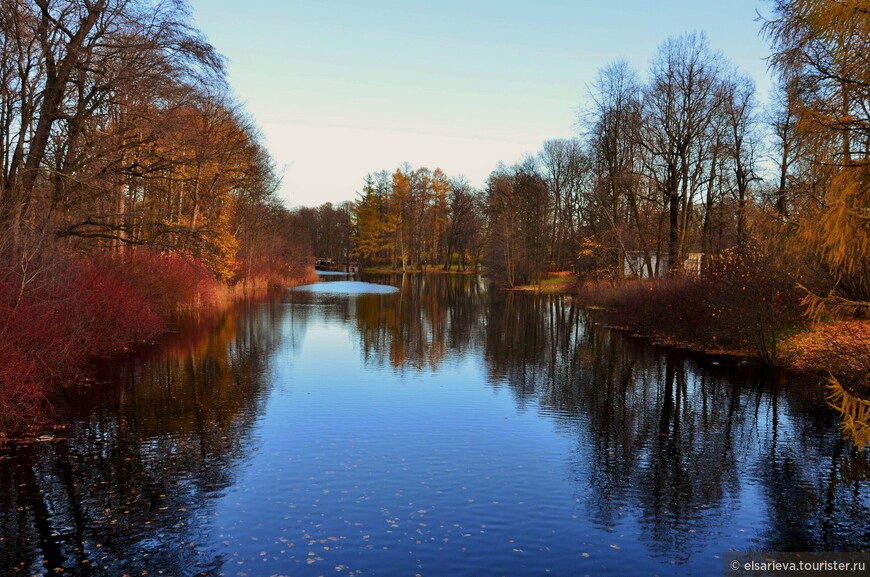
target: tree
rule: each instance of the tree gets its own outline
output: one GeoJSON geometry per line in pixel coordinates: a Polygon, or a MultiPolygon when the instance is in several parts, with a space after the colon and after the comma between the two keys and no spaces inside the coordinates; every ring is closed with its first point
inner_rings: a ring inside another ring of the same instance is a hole
{"type": "MultiPolygon", "coordinates": [[[[773,44],[772,63],[789,89],[788,109],[794,113],[794,134],[807,166],[798,183],[803,201],[794,208],[801,239],[831,277],[826,286],[808,288],[804,301],[810,314],[817,319],[823,315],[867,317],[870,312],[870,136],[870,5],[867,1],[837,2],[830,0],[775,0],[774,19],[765,23],[764,30],[773,44]]],[[[867,384],[861,375],[848,377],[842,382],[831,373],[828,401],[841,414],[843,430],[861,450],[870,441],[869,402],[859,392],[867,384]]],[[[869,351],[852,338],[841,345],[852,367],[866,368],[870,363],[869,351]]],[[[782,169],[784,175],[787,156],[783,156],[782,169]]]]}
{"type": "Polygon", "coordinates": [[[794,82],[786,83],[781,78],[775,89],[772,106],[769,112],[768,124],[773,131],[775,155],[774,160],[778,170],[778,180],[774,205],[777,215],[782,219],[788,217],[790,212],[790,203],[796,177],[792,174],[793,165],[798,161],[800,141],[797,137],[796,101],[798,88],[794,82]]]}
{"type": "Polygon", "coordinates": [[[722,86],[722,104],[726,127],[726,150],[735,182],[737,206],[737,246],[740,251],[745,248],[747,241],[747,204],[750,192],[749,187],[752,182],[758,179],[755,169],[758,139],[755,132],[756,120],[754,95],[755,91],[754,83],[748,76],[737,74],[724,80],[722,86]]]}
{"type": "Polygon", "coordinates": [[[671,275],[680,270],[686,248],[695,199],[706,174],[704,169],[709,151],[706,135],[719,103],[717,96],[718,77],[722,68],[721,55],[710,51],[705,36],[692,34],[667,40],[660,48],[652,64],[650,83],[643,95],[643,103],[645,124],[641,141],[651,156],[651,171],[668,211],[668,270],[671,275]]]}
{"type": "Polygon", "coordinates": [[[398,168],[392,175],[385,231],[387,235],[389,251],[392,263],[394,264],[399,257],[402,271],[405,271],[408,263],[408,252],[406,244],[409,212],[411,199],[411,169],[407,165],[404,169],[398,168]]]}
{"type": "Polygon", "coordinates": [[[491,229],[487,251],[487,259],[490,270],[496,273],[502,283],[511,286],[537,282],[546,268],[547,262],[547,227],[550,210],[550,194],[544,177],[538,172],[535,159],[528,157],[521,163],[509,169],[501,166],[490,175],[487,188],[488,219],[491,229]]]}
{"type": "Polygon", "coordinates": [[[819,315],[826,312],[865,316],[870,308],[870,194],[870,96],[870,6],[866,1],[838,2],[827,0],[775,0],[774,18],[764,24],[764,30],[773,45],[772,65],[780,72],[787,86],[800,86],[793,94],[797,134],[802,146],[810,150],[811,173],[803,184],[809,201],[802,209],[800,227],[803,239],[815,252],[830,273],[831,285],[826,292],[810,291],[806,301],[812,313],[819,315]]]}
{"type": "Polygon", "coordinates": [[[636,74],[625,61],[618,61],[601,70],[592,89],[593,106],[588,120],[590,149],[597,167],[597,192],[593,205],[608,234],[600,242],[607,252],[612,276],[617,279],[622,276],[626,261],[633,275],[643,274],[636,267],[634,259],[626,260],[626,225],[632,224],[637,248],[641,249],[648,276],[654,276],[647,219],[641,208],[643,184],[642,174],[643,164],[640,132],[643,119],[641,87],[636,74]]]}
{"type": "Polygon", "coordinates": [[[431,193],[423,229],[431,234],[427,237],[428,247],[424,252],[426,260],[433,265],[440,263],[445,243],[444,238],[445,232],[448,226],[449,216],[448,196],[451,188],[451,184],[447,176],[439,167],[433,171],[430,183],[431,187],[431,193]]]}
{"type": "Polygon", "coordinates": [[[558,269],[565,269],[573,259],[572,250],[577,232],[577,191],[578,167],[583,161],[583,154],[579,140],[558,139],[545,141],[538,156],[551,197],[552,214],[550,224],[550,233],[549,262],[558,269]]]}
{"type": "Polygon", "coordinates": [[[454,254],[458,254],[459,260],[457,269],[464,270],[466,253],[469,244],[467,235],[474,230],[473,221],[475,214],[474,192],[469,184],[464,179],[458,179],[450,182],[448,197],[448,205],[449,215],[447,227],[445,234],[446,239],[445,258],[443,270],[449,271],[453,265],[454,254]]]}
{"type": "Polygon", "coordinates": [[[365,185],[360,197],[354,205],[352,215],[354,226],[356,232],[354,236],[355,253],[365,264],[378,256],[382,248],[381,235],[382,231],[381,222],[381,202],[376,190],[373,176],[369,173],[366,177],[365,185]]]}
{"type": "Polygon", "coordinates": [[[112,21],[111,12],[108,18],[102,18],[107,10],[107,1],[62,3],[51,11],[47,0],[34,0],[40,12],[35,18],[37,27],[36,36],[43,59],[44,73],[36,113],[33,119],[32,133],[27,144],[26,154],[17,154],[13,157],[5,184],[6,208],[13,211],[11,215],[0,214],[0,223],[11,217],[13,230],[17,231],[22,219],[27,217],[39,169],[44,159],[54,123],[60,119],[63,102],[70,88],[69,84],[75,68],[83,65],[99,43],[112,21]]]}
{"type": "Polygon", "coordinates": [[[0,182],[0,223],[17,246],[22,234],[54,226],[46,220],[65,208],[61,205],[96,191],[91,175],[106,184],[107,177],[116,179],[116,210],[123,210],[120,194],[125,178],[136,170],[125,150],[143,135],[129,130],[148,101],[166,103],[169,89],[193,80],[206,85],[213,79],[221,79],[223,72],[221,57],[184,21],[188,13],[181,3],[164,3],[156,6],[144,1],[116,0],[38,0],[33,4],[4,0],[1,21],[3,63],[15,63],[2,68],[3,95],[2,140],[3,173],[0,182]]]}

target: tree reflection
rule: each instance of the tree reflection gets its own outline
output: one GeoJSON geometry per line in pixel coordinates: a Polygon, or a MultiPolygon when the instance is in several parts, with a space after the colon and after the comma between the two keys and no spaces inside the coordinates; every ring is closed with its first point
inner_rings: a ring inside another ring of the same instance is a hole
{"type": "Polygon", "coordinates": [[[802,384],[795,376],[777,376],[751,370],[738,370],[671,350],[660,351],[620,333],[596,327],[572,301],[558,297],[501,294],[490,299],[486,333],[486,358],[493,382],[508,384],[522,409],[538,401],[542,409],[575,433],[583,462],[576,462],[575,475],[580,486],[593,488],[587,503],[588,515],[602,527],[615,528],[626,511],[638,510],[641,529],[652,552],[684,563],[704,540],[704,534],[729,518],[747,480],[738,470],[742,463],[753,463],[768,503],[761,504],[771,516],[770,531],[758,545],[761,550],[852,550],[866,547],[870,523],[856,531],[855,522],[867,523],[870,495],[860,483],[868,478],[867,454],[854,452],[837,436],[834,416],[824,408],[821,392],[813,383],[802,384]]]}
{"type": "Polygon", "coordinates": [[[270,360],[299,350],[309,323],[325,319],[355,327],[364,364],[402,371],[440,371],[451,358],[473,355],[485,364],[489,386],[510,391],[520,411],[539,411],[574,442],[571,471],[588,518],[596,526],[615,531],[627,516],[637,523],[643,543],[655,555],[682,564],[709,544],[740,506],[756,506],[767,528],[753,545],[760,550],[857,550],[870,543],[870,462],[836,435],[836,416],[826,408],[819,388],[787,374],[774,374],[656,347],[595,324],[589,314],[569,298],[491,290],[475,277],[419,276],[379,278],[401,288],[399,294],[331,297],[303,292],[261,303],[246,303],[194,331],[185,332],[144,359],[114,367],[106,377],[121,384],[71,402],[72,422],[65,439],[11,446],[0,452],[0,565],[29,573],[64,568],[66,574],[117,574],[145,570],[177,574],[219,574],[225,567],[217,536],[209,534],[214,500],[230,487],[253,444],[252,428],[266,403],[270,360]]]}
{"type": "Polygon", "coordinates": [[[748,485],[758,483],[772,527],[757,546],[764,550],[851,550],[866,546],[868,531],[855,531],[854,520],[868,519],[868,493],[860,484],[867,479],[868,455],[851,450],[834,434],[836,423],[814,383],[803,383],[794,375],[771,375],[759,369],[741,368],[672,350],[661,350],[621,333],[595,326],[586,311],[566,297],[489,290],[477,283],[448,278],[415,276],[389,280],[403,289],[398,296],[362,296],[349,303],[345,318],[357,324],[367,362],[403,369],[437,369],[448,353],[481,349],[492,387],[509,387],[520,410],[541,410],[575,435],[582,460],[575,463],[577,485],[593,489],[586,506],[589,517],[600,526],[614,529],[627,511],[636,511],[647,545],[655,554],[684,563],[711,532],[730,518],[748,485]],[[756,478],[746,479],[745,463],[752,463],[756,478]]]}
{"type": "Polygon", "coordinates": [[[67,574],[140,574],[144,570],[156,574],[218,574],[224,561],[213,552],[213,540],[204,529],[211,514],[212,499],[233,483],[236,468],[248,452],[252,426],[263,407],[269,385],[263,378],[269,357],[281,341],[282,317],[288,309],[279,303],[243,303],[200,331],[189,332],[151,354],[154,358],[121,364],[110,370],[121,386],[106,389],[108,398],[83,397],[71,408],[74,418],[65,438],[10,447],[0,462],[0,520],[5,541],[0,549],[0,565],[29,573],[45,571],[67,574]]]}
{"type": "Polygon", "coordinates": [[[376,279],[400,287],[399,295],[363,295],[352,300],[354,316],[366,362],[381,366],[389,365],[398,371],[407,368],[437,370],[449,353],[464,354],[477,348],[478,333],[483,320],[483,298],[486,293],[484,282],[477,277],[444,275],[403,275],[376,279]]]}
{"type": "Polygon", "coordinates": [[[764,458],[758,461],[758,475],[762,478],[771,517],[771,523],[764,540],[774,550],[819,550],[838,551],[865,550],[870,539],[870,500],[866,488],[870,475],[870,462],[865,451],[858,451],[839,435],[830,435],[838,426],[837,416],[830,411],[819,410],[818,399],[790,389],[790,383],[780,378],[773,378],[766,408],[773,424],[771,437],[766,440],[764,458]]]}

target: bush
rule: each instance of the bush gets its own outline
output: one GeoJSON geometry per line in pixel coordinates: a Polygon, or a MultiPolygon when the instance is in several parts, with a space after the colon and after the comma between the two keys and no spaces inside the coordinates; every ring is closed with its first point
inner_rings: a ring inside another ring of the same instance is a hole
{"type": "Polygon", "coordinates": [[[802,297],[796,281],[780,262],[765,251],[754,249],[739,251],[731,249],[710,261],[710,291],[707,298],[712,315],[722,320],[719,326],[723,337],[736,345],[755,349],[766,362],[773,364],[778,360],[778,344],[784,335],[805,324],[804,311],[801,305],[802,297]]]}
{"type": "Polygon", "coordinates": [[[102,266],[113,272],[117,277],[125,279],[129,284],[149,305],[156,315],[164,319],[170,319],[180,314],[196,311],[216,305],[220,298],[222,283],[214,279],[204,266],[175,254],[164,254],[149,250],[128,250],[122,256],[100,262],[102,266]]]}
{"type": "MultiPolygon", "coordinates": [[[[54,255],[29,262],[28,267],[8,268],[0,272],[0,424],[0,430],[7,430],[14,425],[31,425],[39,422],[49,405],[48,401],[54,386],[75,380],[91,359],[114,354],[134,344],[152,339],[167,328],[171,319],[181,313],[195,308],[214,304],[220,284],[210,278],[203,268],[174,256],[168,256],[149,251],[131,251],[122,257],[94,259],[54,255]]],[[[8,258],[6,262],[21,262],[8,258]]]]}
{"type": "Polygon", "coordinates": [[[793,279],[777,265],[774,259],[759,251],[734,251],[725,252],[710,261],[707,274],[700,278],[682,277],[632,281],[611,289],[598,288],[594,290],[596,303],[615,309],[611,314],[612,322],[649,334],[705,348],[755,352],[768,363],[777,363],[777,344],[783,336],[804,323],[800,294],[793,279]]]}

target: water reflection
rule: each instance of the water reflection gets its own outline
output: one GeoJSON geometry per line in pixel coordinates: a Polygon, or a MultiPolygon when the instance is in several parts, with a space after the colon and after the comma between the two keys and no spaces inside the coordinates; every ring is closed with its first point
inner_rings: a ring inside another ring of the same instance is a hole
{"type": "Polygon", "coordinates": [[[153,574],[217,574],[223,559],[208,555],[209,545],[206,535],[211,500],[234,482],[235,468],[253,441],[251,431],[268,393],[269,381],[264,379],[270,355],[282,337],[282,318],[287,309],[276,303],[255,305],[244,303],[219,318],[186,333],[134,361],[113,367],[103,377],[118,383],[70,401],[70,426],[58,439],[7,446],[0,455],[0,524],[3,528],[0,565],[27,574],[43,572],[55,574],[139,574],[150,569],[153,574]]]}
{"type": "Polygon", "coordinates": [[[554,415],[578,440],[576,471],[578,485],[593,488],[586,508],[591,519],[605,528],[617,528],[627,511],[637,511],[643,540],[651,550],[678,563],[686,563],[714,529],[719,529],[743,509],[754,507],[765,531],[750,543],[759,550],[865,550],[870,544],[870,499],[867,452],[856,453],[838,434],[836,417],[823,407],[821,391],[813,379],[767,372],[760,368],[735,368],[675,351],[662,351],[621,334],[595,327],[582,309],[566,298],[503,294],[491,298],[487,332],[486,360],[493,379],[509,384],[520,406],[533,402],[554,415]]]}
{"type": "Polygon", "coordinates": [[[437,370],[448,356],[482,349],[491,386],[509,388],[519,409],[540,408],[578,438],[578,455],[591,455],[590,461],[576,463],[577,483],[595,489],[587,504],[589,517],[605,528],[615,528],[627,509],[638,509],[644,538],[652,550],[679,563],[687,561],[710,529],[733,517],[736,507],[757,507],[771,515],[768,530],[751,545],[762,550],[863,550],[870,544],[867,452],[857,453],[838,436],[835,416],[823,406],[820,389],[812,379],[750,367],[734,367],[725,362],[652,347],[646,343],[593,325],[587,311],[565,297],[485,290],[486,284],[471,278],[407,277],[390,281],[403,288],[395,306],[385,306],[381,299],[361,298],[352,304],[367,358],[382,365],[388,352],[391,366],[437,370]],[[754,477],[748,479],[737,466],[751,461],[754,477]],[[747,492],[753,492],[752,503],[747,506],[747,492]]]}
{"type": "MultiPolygon", "coordinates": [[[[870,544],[870,499],[867,452],[857,453],[843,441],[815,383],[666,350],[596,326],[585,311],[567,298],[493,291],[477,277],[417,276],[374,278],[399,289],[397,293],[344,295],[292,292],[258,303],[246,303],[103,375],[111,384],[71,400],[65,438],[0,448],[0,565],[23,573],[106,574],[272,574],[274,570],[251,568],[259,543],[246,558],[241,545],[227,537],[228,494],[243,493],[294,512],[240,531],[248,539],[270,540],[292,525],[304,525],[308,536],[329,519],[367,527],[340,539],[347,544],[333,567],[369,566],[369,573],[386,574],[408,555],[463,573],[574,574],[580,562],[590,573],[621,574],[618,563],[627,559],[641,572],[699,573],[722,570],[717,556],[728,550],[866,550],[870,544]],[[430,541],[368,530],[370,506],[381,525],[388,501],[411,491],[424,478],[425,496],[389,504],[389,527],[398,526],[401,506],[420,516],[431,509],[450,512],[440,523],[416,528],[440,548],[422,551],[430,541]],[[340,345],[314,359],[303,358],[306,340],[316,332],[322,339],[351,334],[359,361],[341,359],[355,388],[328,388],[317,364],[336,362],[340,345]],[[502,526],[505,534],[534,533],[538,557],[515,564],[524,547],[491,535],[486,547],[454,548],[452,529],[473,524],[502,526]],[[412,397],[401,383],[411,377],[448,381],[452,395],[489,389],[494,400],[506,392],[522,427],[484,396],[464,397],[471,410],[420,384],[412,397]],[[474,486],[496,503],[519,482],[527,494],[512,508],[485,509],[459,493],[472,485],[461,475],[491,457],[477,480],[493,487],[474,486]],[[261,458],[269,467],[262,482],[241,473],[266,446],[273,452],[261,458]],[[349,466],[346,486],[333,465],[318,464],[324,457],[349,466]],[[468,364],[482,367],[480,382],[468,382],[468,364]],[[564,465],[558,478],[544,454],[564,465]],[[528,526],[528,506],[537,510],[535,527],[528,526]],[[366,566],[359,554],[380,555],[366,566]],[[444,491],[428,490],[436,477],[444,491]],[[381,384],[392,373],[399,385],[381,384]]],[[[309,560],[302,537],[298,559],[283,535],[284,563],[303,574],[309,560]]]]}

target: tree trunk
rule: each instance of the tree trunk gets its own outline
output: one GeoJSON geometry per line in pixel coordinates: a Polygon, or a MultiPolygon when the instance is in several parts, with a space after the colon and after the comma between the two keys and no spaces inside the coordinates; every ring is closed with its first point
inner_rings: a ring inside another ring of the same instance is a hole
{"type": "Polygon", "coordinates": [[[20,228],[22,219],[26,219],[40,165],[44,159],[53,124],[60,116],[60,107],[66,92],[67,85],[73,70],[78,61],[84,41],[96,23],[98,18],[105,8],[106,0],[97,0],[88,10],[87,17],[81,20],[79,27],[66,46],[66,53],[60,63],[55,63],[51,55],[52,47],[47,44],[47,27],[51,18],[48,13],[48,0],[34,0],[41,9],[43,15],[40,21],[40,40],[47,59],[46,68],[46,79],[41,106],[36,127],[32,136],[21,180],[21,189],[14,224],[20,228]]]}

